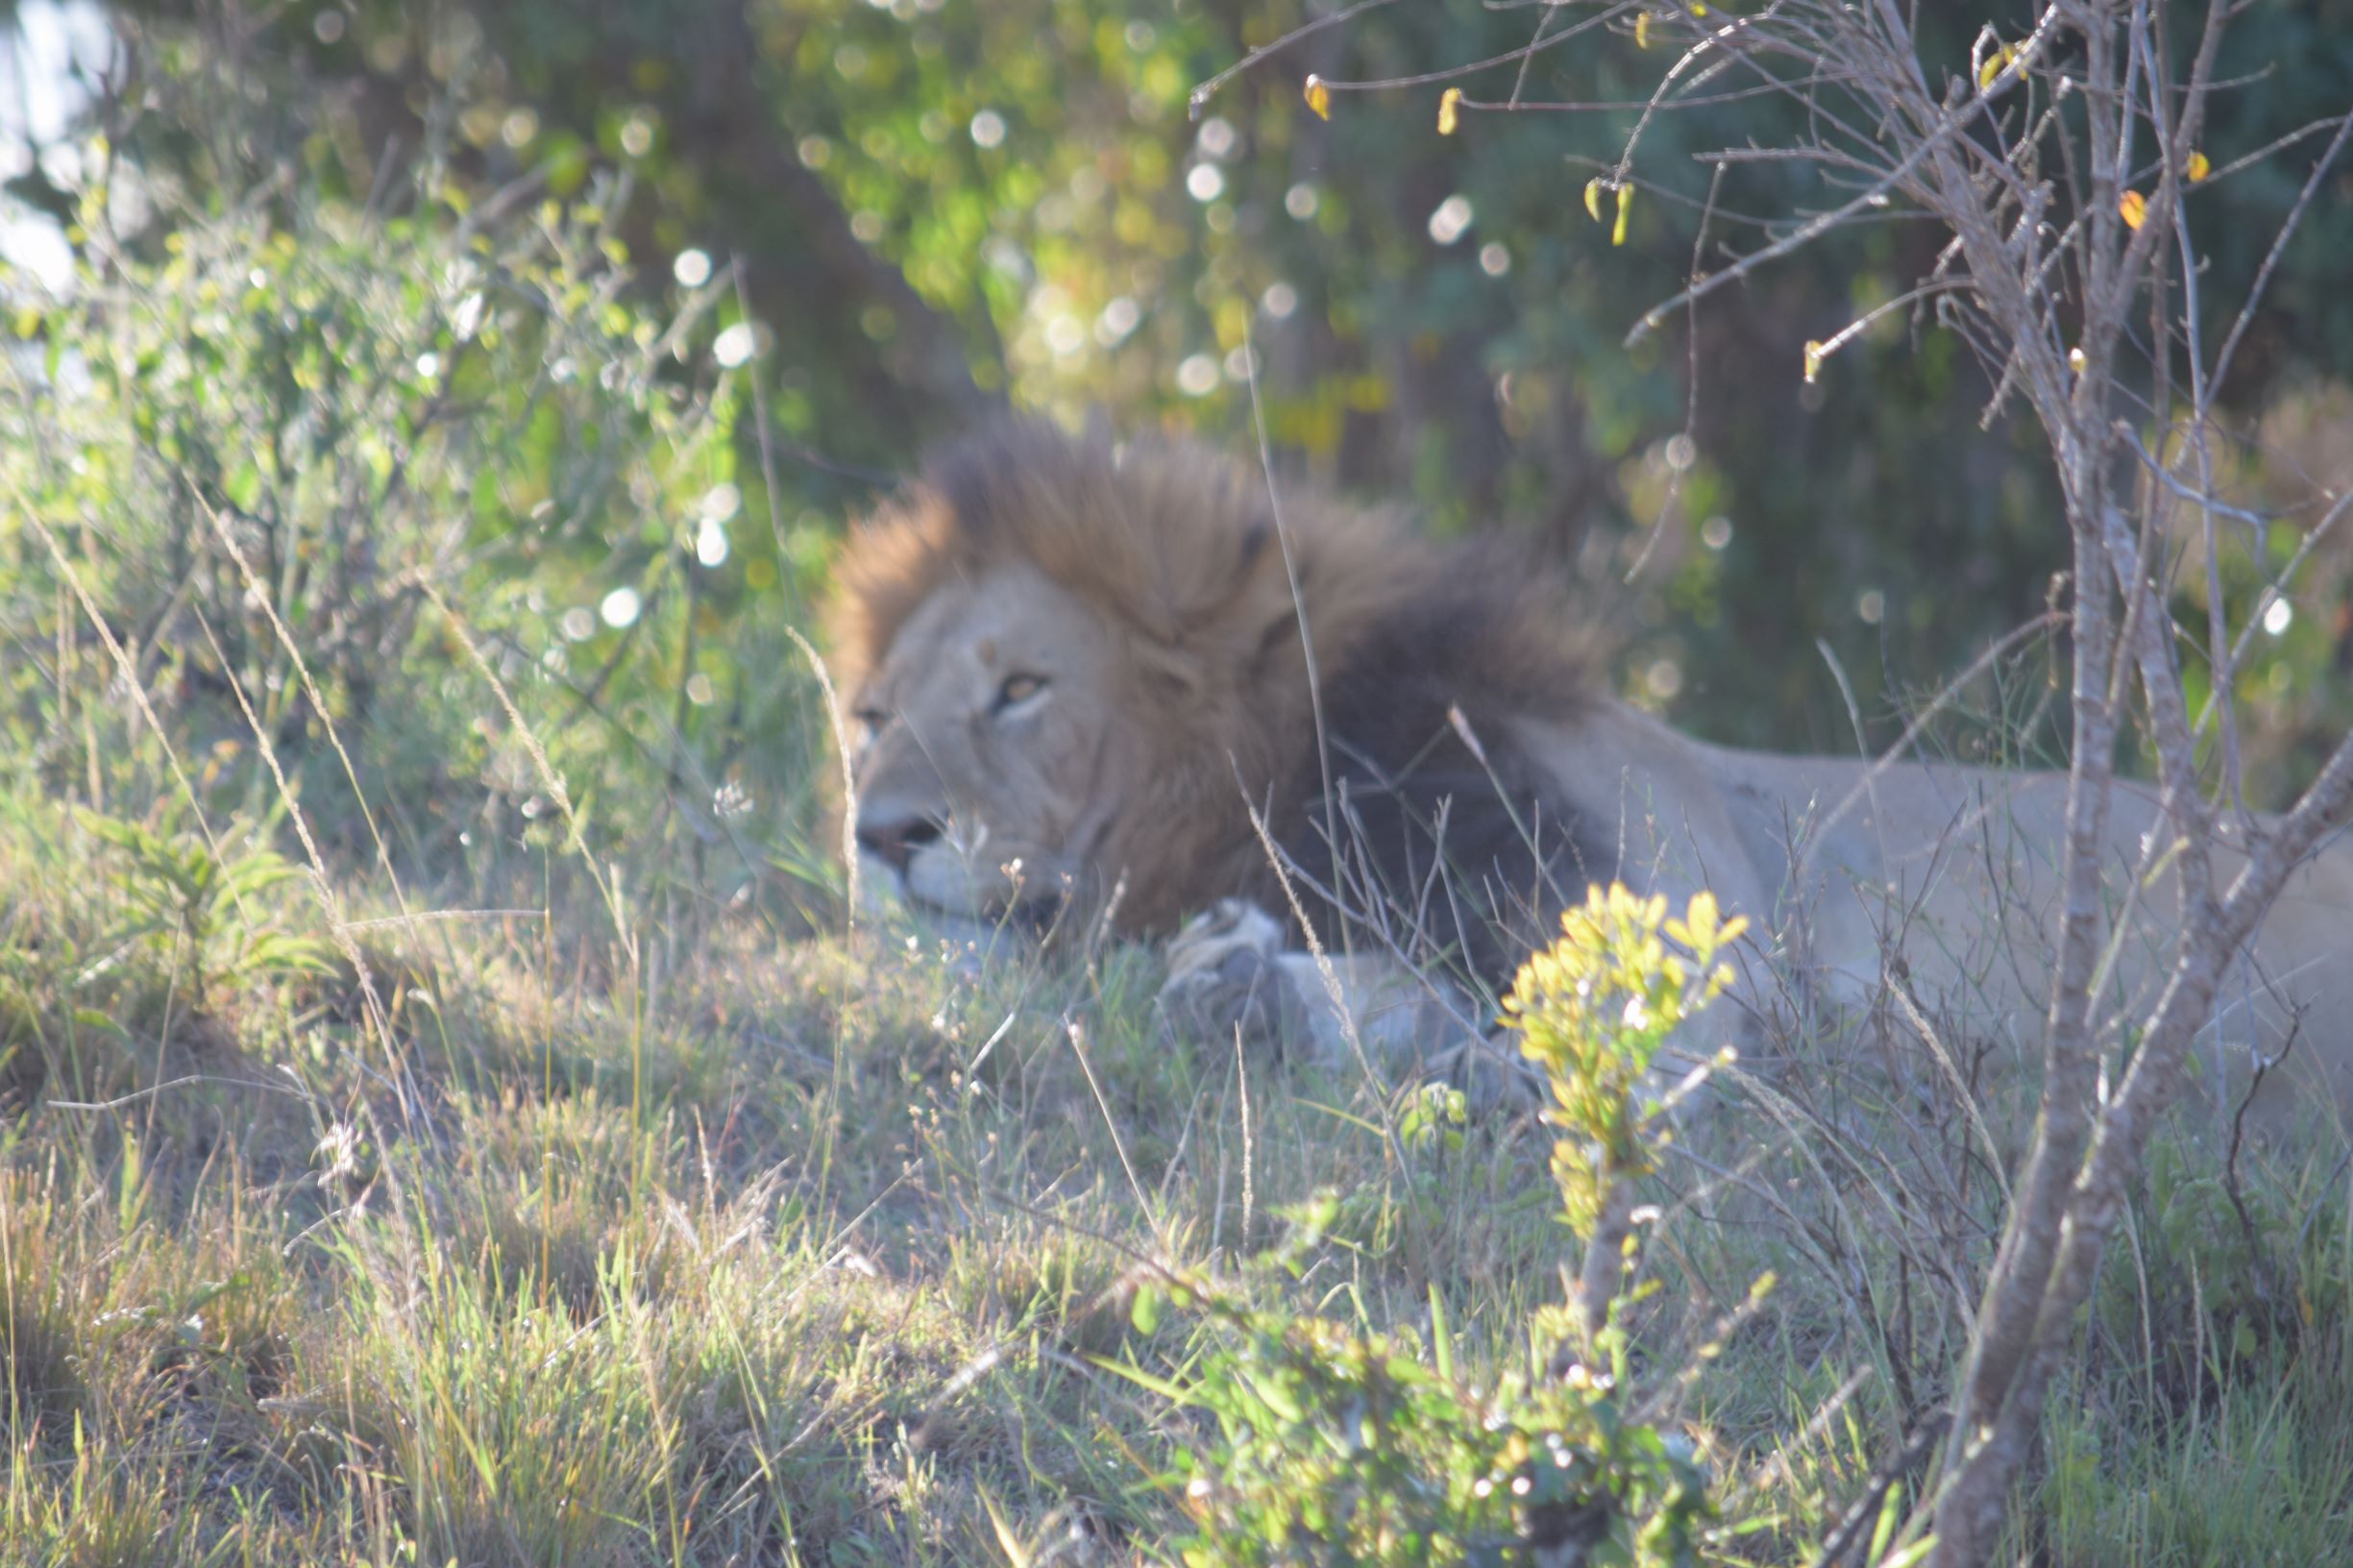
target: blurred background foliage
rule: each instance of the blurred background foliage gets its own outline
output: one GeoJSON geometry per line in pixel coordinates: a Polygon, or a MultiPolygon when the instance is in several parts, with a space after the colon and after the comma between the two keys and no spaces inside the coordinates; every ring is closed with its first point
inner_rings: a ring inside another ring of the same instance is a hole
{"type": "MultiPolygon", "coordinates": [[[[1195,86],[1330,9],[1294,0],[288,0],[0,2],[11,75],[54,68],[62,33],[86,41],[69,126],[16,125],[1,163],[13,226],[57,224],[71,263],[0,273],[15,369],[0,433],[0,620],[20,763],[102,794],[113,748],[64,724],[41,692],[121,674],[69,609],[66,562],[159,692],[212,716],[207,787],[261,797],[228,678],[256,698],[313,793],[344,788],[321,720],[348,728],[409,853],[463,865],[478,831],[546,821],[538,771],[485,711],[467,639],[547,739],[556,766],[625,803],[591,827],[750,870],[768,862],[821,882],[821,712],[794,644],[844,518],[935,438],[1006,404],[1189,429],[1240,453],[1255,448],[1250,358],[1266,429],[1287,471],[1417,507],[1435,530],[1516,529],[1571,568],[1624,639],[1627,693],[1711,740],[1801,749],[1888,743],[1910,705],[2046,603],[2066,548],[2041,442],[1933,311],[1894,309],[1805,383],[1803,347],[1918,284],[1940,236],[1895,214],[1766,269],[1627,349],[1626,331],[1691,273],[1762,242],[1744,215],[1798,213],[1846,197],[1786,161],[1711,171],[1694,154],[1791,132],[1780,101],[1758,96],[1661,116],[1644,134],[1625,244],[1583,209],[1668,61],[1619,29],[1591,31],[1458,81],[1471,99],[1624,104],[1595,114],[1468,111],[1452,136],[1434,127],[1442,81],[1347,90],[1513,53],[1580,13],[1474,0],[1399,0],[1305,36],[1193,104],[1195,86]],[[268,623],[274,609],[314,664],[308,688],[268,623]],[[1308,73],[1343,85],[1322,119],[1301,100],[1308,73]],[[239,540],[252,581],[210,546],[239,540]]],[[[2339,169],[2285,256],[2235,385],[2232,492],[2277,521],[2241,533],[2232,613],[2264,617],[2266,580],[2353,471],[2349,170],[2339,169]]],[[[2209,339],[2226,329],[2322,143],[2307,139],[2240,172],[2226,165],[2353,100],[2353,3],[2304,0],[2254,8],[2237,31],[2208,149],[2226,174],[2194,200],[2209,339]]],[[[2352,545],[2323,548],[2243,676],[2254,791],[2275,801],[2353,716],[2352,545]]],[[[1944,744],[2007,751],[2046,692],[2047,650],[2033,649],[1973,692],[1944,744]]],[[[1980,23],[2022,34],[2025,5],[1939,9],[1936,45],[1959,66],[1980,23]]]]}

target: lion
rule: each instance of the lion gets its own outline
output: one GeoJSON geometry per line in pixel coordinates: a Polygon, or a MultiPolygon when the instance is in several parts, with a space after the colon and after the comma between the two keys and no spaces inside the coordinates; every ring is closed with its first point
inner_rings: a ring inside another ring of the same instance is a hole
{"type": "MultiPolygon", "coordinates": [[[[1171,439],[1112,443],[1029,419],[950,446],[850,532],[829,618],[834,671],[853,727],[854,833],[865,863],[911,904],[944,917],[990,920],[1091,912],[1122,935],[1173,938],[1163,1004],[1185,1028],[1384,1075],[1496,1059],[1494,995],[1588,884],[1620,880],[1679,906],[1701,888],[1750,922],[1725,1023],[1679,1047],[1659,1070],[1681,1075],[1724,1044],[1746,1045],[1778,1008],[1782,1032],[1869,1019],[1913,1045],[1998,1044],[2036,1061],[2048,1001],[2068,778],[1933,762],[1755,753],[1691,740],[1610,695],[1606,653],[1561,585],[1507,542],[1424,538],[1397,512],[1358,508],[1171,439]]],[[[2207,1035],[2219,1106],[2260,1057],[2288,1056],[2259,1101],[2276,1117],[2310,1100],[2353,1110],[2353,1050],[2341,1021],[2353,998],[2353,852],[2337,845],[2309,861],[2277,903],[2207,1035]]],[[[2114,950],[2105,999],[2145,1001],[2161,982],[2174,903],[2145,864],[2161,823],[2152,792],[2120,781],[2108,820],[2114,950]]]]}

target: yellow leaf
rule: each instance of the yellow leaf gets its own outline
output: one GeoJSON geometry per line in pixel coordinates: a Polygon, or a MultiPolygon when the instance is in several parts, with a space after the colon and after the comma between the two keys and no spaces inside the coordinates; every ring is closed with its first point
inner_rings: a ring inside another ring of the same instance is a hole
{"type": "Polygon", "coordinates": [[[1826,351],[1825,344],[1817,340],[1809,340],[1804,347],[1803,379],[1807,384],[1815,383],[1826,351]]]}
{"type": "Polygon", "coordinates": [[[1611,240],[1613,246],[1623,246],[1628,234],[1630,209],[1632,191],[1630,185],[1620,185],[1616,190],[1617,204],[1611,240]]]}
{"type": "Polygon", "coordinates": [[[2145,215],[2145,200],[2139,191],[2127,189],[2120,196],[2119,202],[2120,214],[2128,229],[2138,231],[2143,225],[2145,215]]]}
{"type": "Polygon", "coordinates": [[[2197,184],[2208,178],[2212,171],[2211,163],[2207,156],[2200,151],[2193,151],[2188,159],[2187,175],[2191,184],[2197,184]]]}
{"type": "Polygon", "coordinates": [[[1310,73],[1305,82],[1303,95],[1308,106],[1320,119],[1329,120],[1331,94],[1329,86],[1317,75],[1310,73]]]}
{"type": "Polygon", "coordinates": [[[2086,362],[2086,357],[2081,346],[2071,348],[2068,356],[2068,362],[2071,372],[2078,375],[2083,372],[2086,362]]]}
{"type": "Polygon", "coordinates": [[[1450,87],[1442,94],[1437,114],[1436,128],[1439,135],[1453,135],[1458,126],[1458,105],[1463,95],[1459,87],[1450,87]]]}
{"type": "Polygon", "coordinates": [[[2009,67],[2019,58],[2017,47],[2005,43],[1997,45],[1988,55],[1979,68],[1977,84],[1981,91],[1990,89],[2005,68],[2009,67]]]}
{"type": "Polygon", "coordinates": [[[1646,10],[1637,13],[1633,37],[1638,48],[1647,50],[1649,46],[1649,35],[1652,16],[1646,10]]]}
{"type": "Polygon", "coordinates": [[[1597,177],[1589,182],[1584,191],[1584,204],[1589,216],[1596,222],[1601,221],[1600,196],[1604,184],[1603,178],[1597,177]]]}

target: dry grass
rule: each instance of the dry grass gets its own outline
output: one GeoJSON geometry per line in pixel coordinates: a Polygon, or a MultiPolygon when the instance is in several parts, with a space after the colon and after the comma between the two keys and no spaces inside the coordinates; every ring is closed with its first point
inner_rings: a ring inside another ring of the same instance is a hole
{"type": "MultiPolygon", "coordinates": [[[[1123,1356],[1178,1381],[1213,1329],[1175,1316],[1140,1335],[1128,1309],[1137,1262],[1161,1259],[1304,1312],[1429,1335],[1434,1289],[1472,1379],[1527,1357],[1526,1322],[1570,1255],[1532,1129],[1507,1125],[1411,1147],[1398,1168],[1355,1088],[1166,1043],[1152,1023],[1153,955],[1118,946],[1044,962],[1014,943],[986,956],[895,930],[782,943],[748,918],[642,931],[634,968],[602,911],[366,927],[388,1029],[371,1027],[350,972],[216,976],[194,1006],[177,943],[116,936],[139,902],[121,852],[45,804],[19,799],[0,839],[0,1038],[8,1093],[0,1232],[9,1376],[0,1558],[49,1563],[706,1563],[1155,1559],[1185,1528],[1164,1478],[1191,1419],[1098,1365],[1123,1356]],[[1237,1268],[1317,1192],[1339,1193],[1339,1211],[1294,1281],[1237,1268]],[[1076,1024],[1102,1091],[1098,1102],[1072,1051],[1076,1024]]],[[[2051,1468],[2022,1517],[2053,1563],[2223,1561],[2259,1540],[2313,1562],[2343,1540],[2353,1441],[2344,1377],[2346,1209],[2321,1163],[2255,1175],[2275,1245],[2250,1272],[2214,1175],[2185,1159],[2161,1177],[2090,1329],[2091,1363],[2053,1423],[2051,1468]],[[2230,1523],[2260,1498],[2264,1531],[2230,1523]]],[[[1666,1179],[1648,1345],[1666,1364],[1764,1267],[1783,1278],[1769,1311],[1697,1385],[1688,1424],[1728,1487],[1722,1560],[1795,1561],[1946,1384],[1970,1262],[1994,1215],[1981,1187],[1956,1233],[1887,1219],[1932,1195],[1933,1150],[1881,1158],[1830,1135],[1802,1074],[1779,1077],[1771,1104],[1744,1097],[1666,1179]],[[1931,1238],[1964,1234],[1951,1280],[1923,1266],[1931,1238]]]]}

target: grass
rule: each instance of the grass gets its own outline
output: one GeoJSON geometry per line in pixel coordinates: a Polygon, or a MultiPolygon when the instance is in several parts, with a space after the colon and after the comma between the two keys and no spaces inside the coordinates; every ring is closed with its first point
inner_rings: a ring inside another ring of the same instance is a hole
{"type": "MultiPolygon", "coordinates": [[[[1205,1441],[1198,1417],[1105,1368],[1117,1360],[1181,1385],[1223,1332],[1213,1318],[1135,1310],[1147,1260],[1220,1281],[1254,1306],[1432,1343],[1472,1387],[1528,1360],[1530,1320],[1573,1257],[1537,1128],[1511,1123],[1413,1141],[1395,1164],[1362,1089],[1166,1042],[1151,1018],[1155,956],[1116,943],[1058,960],[957,949],[896,928],[780,943],[757,919],[707,910],[619,943],[601,903],[551,894],[551,912],[463,919],[461,907],[362,928],[383,1021],[374,1024],[351,966],[240,964],[239,918],[276,928],[308,917],[299,882],[265,886],[189,952],[194,925],[152,921],[154,868],[83,816],[19,797],[0,837],[0,1298],[9,1366],[0,1560],[66,1564],[399,1562],[618,1564],[1157,1560],[1188,1531],[1176,1457],[1205,1441]],[[1321,1194],[1334,1200],[1287,1271],[1245,1266],[1321,1194]]],[[[2346,1200],[2325,1159],[2257,1166],[2245,1186],[2263,1224],[2252,1267],[2216,1172],[2178,1149],[2162,1165],[2086,1328],[2084,1368],[2050,1421],[2047,1465],[2020,1508],[2021,1554],[2048,1564],[2343,1561],[2353,1490],[2346,1200]]],[[[1678,1420],[1716,1473],[1727,1512],[1712,1561],[1802,1561],[1944,1385],[1969,1277],[1924,1273],[1922,1237],[1881,1218],[1924,1200],[1931,1160],[1867,1157],[1738,1106],[1725,1131],[1662,1175],[1643,1349],[1672,1366],[1763,1268],[1784,1284],[1700,1380],[1678,1420]]],[[[1953,1216],[1964,1260],[1981,1253],[1992,1211],[1982,1187],[1953,1216]]],[[[354,873],[346,910],[383,913],[383,893],[354,873]]]]}

